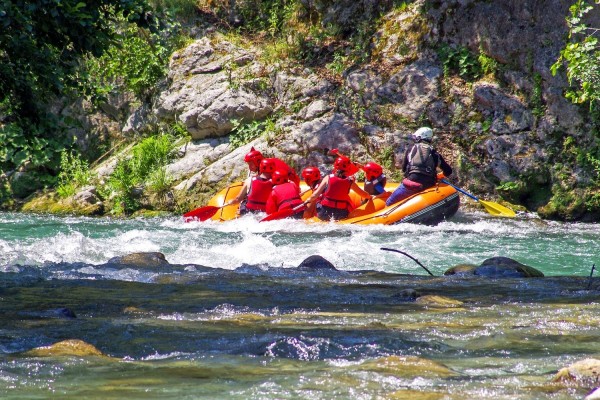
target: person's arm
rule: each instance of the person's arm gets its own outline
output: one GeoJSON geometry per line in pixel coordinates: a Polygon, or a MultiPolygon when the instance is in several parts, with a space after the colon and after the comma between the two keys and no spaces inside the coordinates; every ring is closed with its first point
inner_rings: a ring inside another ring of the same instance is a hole
{"type": "Polygon", "coordinates": [[[403,174],[406,174],[408,166],[408,158],[410,150],[412,150],[412,146],[406,150],[403,157],[401,167],[403,174]]]}
{"type": "Polygon", "coordinates": [[[240,191],[237,196],[228,202],[223,205],[226,206],[240,203],[242,201],[245,199],[248,193],[251,182],[251,177],[248,177],[244,182],[244,183],[240,191]]]}
{"type": "Polygon", "coordinates": [[[319,185],[304,203],[306,204],[313,203],[325,190],[328,184],[329,180],[329,175],[328,175],[323,178],[323,179],[319,185]]]}
{"type": "Polygon", "coordinates": [[[452,173],[453,171],[451,167],[445,160],[442,155],[438,153],[439,161],[440,161],[439,166],[442,171],[443,172],[445,177],[449,177],[452,173]]]}
{"type": "Polygon", "coordinates": [[[360,196],[361,198],[366,199],[371,199],[371,195],[359,187],[356,182],[352,182],[351,189],[352,190],[360,196]]]}

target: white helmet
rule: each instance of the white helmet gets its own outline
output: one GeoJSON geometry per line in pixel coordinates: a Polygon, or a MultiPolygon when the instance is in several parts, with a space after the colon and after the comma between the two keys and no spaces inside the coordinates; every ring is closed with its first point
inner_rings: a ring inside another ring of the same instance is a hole
{"type": "Polygon", "coordinates": [[[431,128],[427,127],[421,127],[413,133],[413,136],[417,141],[422,140],[431,141],[433,137],[433,132],[431,128]]]}

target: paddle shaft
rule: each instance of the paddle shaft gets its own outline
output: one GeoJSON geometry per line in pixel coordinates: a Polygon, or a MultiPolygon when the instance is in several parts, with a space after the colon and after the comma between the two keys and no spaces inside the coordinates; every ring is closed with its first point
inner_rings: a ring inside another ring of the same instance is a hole
{"type": "Polygon", "coordinates": [[[442,182],[452,187],[463,194],[468,196],[476,201],[479,201],[479,199],[475,196],[456,186],[451,183],[447,180],[445,179],[441,179],[441,183],[442,182]]]}

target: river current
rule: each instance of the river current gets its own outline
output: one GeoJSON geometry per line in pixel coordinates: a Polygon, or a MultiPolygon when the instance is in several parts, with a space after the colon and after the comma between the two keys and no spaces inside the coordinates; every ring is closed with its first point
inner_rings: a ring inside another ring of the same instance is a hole
{"type": "Polygon", "coordinates": [[[438,225],[353,226],[284,220],[260,223],[252,216],[222,223],[212,221],[185,223],[178,217],[139,219],[82,218],[0,213],[0,398],[72,398],[375,399],[399,398],[422,399],[582,399],[590,388],[552,382],[557,370],[584,358],[597,357],[600,351],[600,278],[590,277],[591,266],[599,262],[600,231],[597,224],[544,222],[529,214],[513,219],[494,218],[484,213],[459,211],[455,217],[438,225]],[[506,256],[544,272],[545,278],[487,278],[443,277],[444,270],[459,264],[476,264],[494,256],[506,256]],[[30,350],[73,338],[94,345],[103,355],[41,355],[30,350]],[[137,252],[161,252],[171,265],[160,267],[113,264],[109,259],[137,252]],[[321,255],[332,263],[338,271],[305,271],[295,268],[310,255],[321,255]],[[409,297],[410,292],[453,300],[447,303],[424,303],[409,297]],[[405,251],[433,273],[433,277],[409,257],[380,249],[384,247],[405,251]]]}

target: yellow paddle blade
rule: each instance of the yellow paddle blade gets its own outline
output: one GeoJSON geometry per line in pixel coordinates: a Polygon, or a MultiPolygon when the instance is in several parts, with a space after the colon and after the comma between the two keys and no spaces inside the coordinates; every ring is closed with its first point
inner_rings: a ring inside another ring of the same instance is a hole
{"type": "Polygon", "coordinates": [[[512,218],[516,216],[516,213],[512,210],[495,202],[485,201],[479,199],[478,201],[482,204],[489,213],[495,216],[506,217],[512,218]]]}

